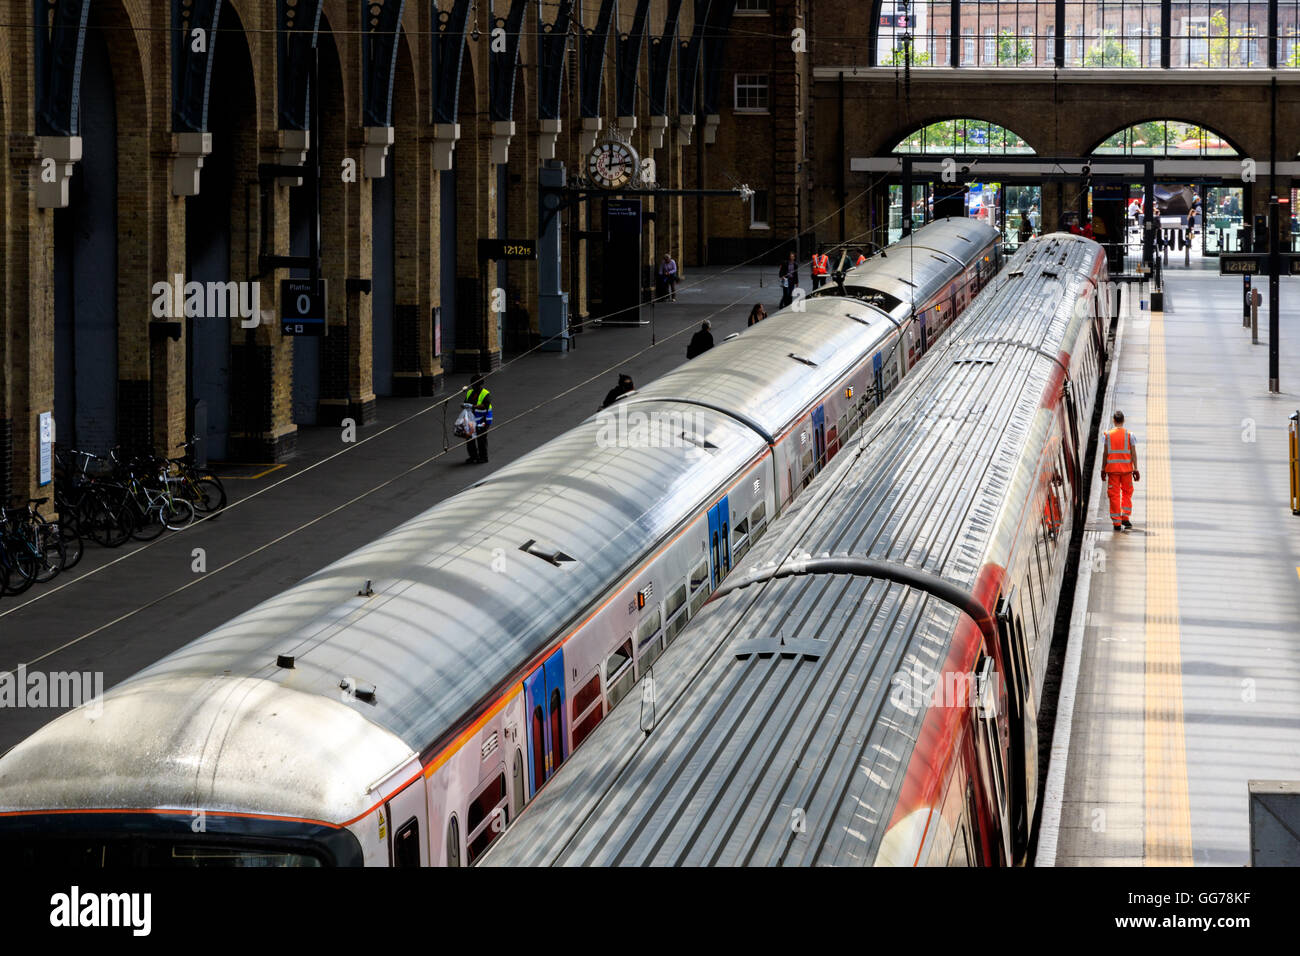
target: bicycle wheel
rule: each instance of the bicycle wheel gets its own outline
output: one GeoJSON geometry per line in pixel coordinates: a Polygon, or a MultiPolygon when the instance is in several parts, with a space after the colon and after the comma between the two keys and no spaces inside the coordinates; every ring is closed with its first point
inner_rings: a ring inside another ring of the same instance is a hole
{"type": "Polygon", "coordinates": [[[65,556],[63,570],[69,570],[75,567],[82,558],[84,551],[83,539],[75,527],[69,526],[61,520],[57,525],[58,532],[64,544],[65,556]]]}
{"type": "Polygon", "coordinates": [[[45,525],[36,525],[31,528],[32,538],[26,542],[32,553],[36,569],[35,581],[42,583],[46,583],[56,577],[66,563],[66,550],[61,537],[52,529],[45,525]]]}
{"type": "Polygon", "coordinates": [[[191,479],[189,486],[192,490],[190,500],[194,506],[196,514],[202,516],[214,516],[226,506],[227,502],[226,492],[220,480],[213,476],[204,476],[191,479]]]}
{"type": "Polygon", "coordinates": [[[162,524],[169,530],[180,530],[191,524],[195,517],[195,510],[191,503],[181,498],[174,497],[169,500],[160,501],[158,510],[154,513],[159,515],[162,524]]]}
{"type": "Polygon", "coordinates": [[[113,548],[120,546],[129,540],[134,523],[131,516],[131,510],[122,504],[115,505],[104,496],[99,494],[88,497],[82,504],[79,526],[88,531],[91,539],[102,546],[113,548]]]}
{"type": "Polygon", "coordinates": [[[157,538],[166,530],[159,514],[159,507],[151,503],[146,510],[142,510],[138,502],[133,498],[128,500],[123,510],[129,513],[133,521],[133,526],[130,531],[130,536],[141,541],[151,541],[157,538]]]}
{"type": "Polygon", "coordinates": [[[16,595],[24,592],[30,588],[35,581],[37,570],[35,556],[20,542],[7,537],[0,545],[7,553],[0,560],[8,564],[9,577],[5,585],[5,593],[16,595]]]}

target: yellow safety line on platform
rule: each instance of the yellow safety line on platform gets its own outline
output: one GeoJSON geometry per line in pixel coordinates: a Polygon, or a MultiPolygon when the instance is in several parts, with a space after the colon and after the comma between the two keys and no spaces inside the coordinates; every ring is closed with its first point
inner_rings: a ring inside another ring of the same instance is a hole
{"type": "Polygon", "coordinates": [[[1167,407],[1166,367],[1162,312],[1152,312],[1150,325],[1145,467],[1147,533],[1146,540],[1145,731],[1145,865],[1189,866],[1193,864],[1184,723],[1178,596],[1167,407]]]}
{"type": "Polygon", "coordinates": [[[288,466],[285,464],[275,464],[269,466],[263,471],[257,474],[248,476],[228,475],[223,475],[217,476],[222,480],[256,480],[288,466]]]}

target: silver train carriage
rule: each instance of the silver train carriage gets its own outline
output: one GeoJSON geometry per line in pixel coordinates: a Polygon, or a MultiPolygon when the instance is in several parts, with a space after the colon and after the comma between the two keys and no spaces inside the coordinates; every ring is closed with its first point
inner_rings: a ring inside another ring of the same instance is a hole
{"type": "Polygon", "coordinates": [[[644,682],[640,705],[616,711],[484,859],[486,865],[987,865],[1024,862],[1038,791],[1036,720],[1071,533],[1082,522],[1084,462],[1104,360],[1106,258],[1098,245],[1081,237],[1054,235],[1028,243],[889,403],[759,543],[644,682]]]}
{"type": "Polygon", "coordinates": [[[755,541],[919,358],[914,308],[931,334],[944,328],[1000,264],[997,232],[964,220],[937,223],[848,273],[843,296],[818,295],[774,315],[435,507],[129,678],[92,704],[59,717],[0,758],[0,857],[31,864],[460,865],[474,862],[629,690],[755,541]]]}

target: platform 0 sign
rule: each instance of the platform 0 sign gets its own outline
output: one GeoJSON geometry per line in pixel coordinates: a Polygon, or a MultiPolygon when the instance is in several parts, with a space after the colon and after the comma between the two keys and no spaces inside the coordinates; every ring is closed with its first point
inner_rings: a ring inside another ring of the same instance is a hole
{"type": "Polygon", "coordinates": [[[322,337],[327,334],[327,280],[321,279],[317,286],[309,279],[286,279],[281,282],[281,326],[282,336],[309,336],[322,337]]]}

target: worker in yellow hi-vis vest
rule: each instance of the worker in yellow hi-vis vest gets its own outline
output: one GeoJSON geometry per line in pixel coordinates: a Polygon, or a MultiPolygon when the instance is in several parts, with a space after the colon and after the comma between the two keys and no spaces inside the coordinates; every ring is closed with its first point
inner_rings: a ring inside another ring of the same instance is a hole
{"type": "Polygon", "coordinates": [[[1122,411],[1116,410],[1113,415],[1113,427],[1103,434],[1102,451],[1102,475],[1107,480],[1110,515],[1114,531],[1118,532],[1131,529],[1132,492],[1134,482],[1140,480],[1137,464],[1135,442],[1131,433],[1124,426],[1124,416],[1122,411]]]}

